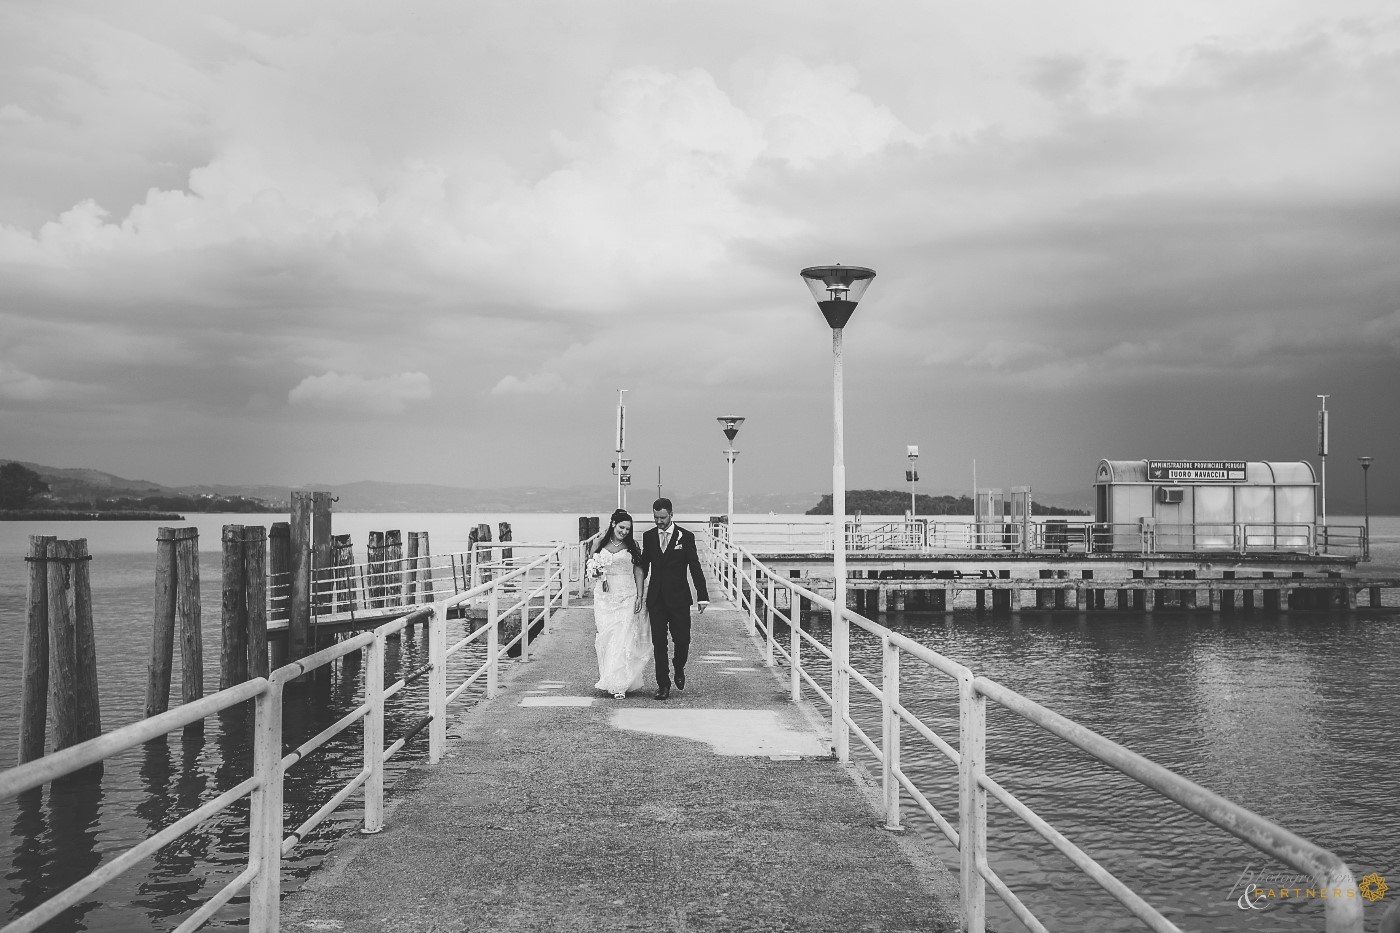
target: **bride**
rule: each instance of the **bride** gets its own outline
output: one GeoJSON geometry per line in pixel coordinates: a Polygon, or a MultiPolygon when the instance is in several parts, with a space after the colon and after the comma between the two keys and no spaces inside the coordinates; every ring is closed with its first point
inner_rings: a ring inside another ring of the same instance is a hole
{"type": "Polygon", "coordinates": [[[626,691],[642,687],[644,670],[653,653],[650,631],[642,600],[643,572],[641,565],[641,552],[634,538],[632,515],[619,508],[611,516],[608,529],[595,546],[588,560],[588,576],[594,581],[594,613],[597,632],[595,642],[600,678],[595,686],[619,699],[625,698],[626,691]]]}

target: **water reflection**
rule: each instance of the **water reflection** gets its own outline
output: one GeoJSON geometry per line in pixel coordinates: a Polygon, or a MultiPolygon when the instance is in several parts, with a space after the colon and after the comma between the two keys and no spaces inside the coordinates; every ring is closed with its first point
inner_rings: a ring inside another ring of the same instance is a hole
{"type": "MultiPolygon", "coordinates": [[[[53,784],[50,788],[48,814],[46,891],[43,896],[47,898],[78,882],[95,869],[101,860],[98,847],[98,829],[104,797],[101,780],[75,780],[53,784]]],[[[84,921],[88,914],[100,906],[100,901],[94,898],[82,902],[58,915],[45,929],[57,931],[80,931],[90,929],[84,921]]]]}

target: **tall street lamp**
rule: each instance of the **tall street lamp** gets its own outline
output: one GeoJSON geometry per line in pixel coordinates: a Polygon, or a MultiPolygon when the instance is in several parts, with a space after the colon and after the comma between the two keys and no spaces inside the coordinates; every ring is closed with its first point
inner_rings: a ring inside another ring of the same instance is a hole
{"type": "Polygon", "coordinates": [[[1329,450],[1329,423],[1326,402],[1329,395],[1320,394],[1316,396],[1321,400],[1321,409],[1318,415],[1318,451],[1321,461],[1321,510],[1322,524],[1324,531],[1327,524],[1326,487],[1326,461],[1329,450]]]}
{"type": "Polygon", "coordinates": [[[1363,470],[1363,492],[1365,536],[1364,559],[1370,560],[1369,548],[1370,537],[1369,520],[1369,498],[1368,477],[1369,469],[1373,458],[1369,456],[1363,456],[1358,458],[1363,470]]]}
{"type": "Polygon", "coordinates": [[[733,443],[739,429],[746,419],[739,416],[722,416],[717,418],[730,445],[729,449],[724,451],[728,465],[728,491],[726,516],[729,524],[729,530],[732,536],[734,519],[733,466],[739,452],[733,448],[733,443]]]}
{"type": "Polygon", "coordinates": [[[846,723],[849,707],[849,631],[845,615],[847,584],[845,562],[845,480],[843,412],[843,330],[876,273],[871,268],[837,265],[806,267],[800,273],[831,329],[833,337],[833,505],[832,520],[833,542],[834,604],[831,624],[832,630],[833,710],[832,717],[834,750],[839,761],[849,761],[849,731],[846,723]]]}
{"type": "Polygon", "coordinates": [[[614,473],[617,478],[616,490],[617,494],[617,508],[621,509],[624,503],[623,476],[631,460],[624,462],[622,456],[625,451],[625,416],[624,393],[629,390],[619,388],[615,429],[615,450],[617,458],[614,462],[614,473]]]}
{"type": "Polygon", "coordinates": [[[910,514],[911,520],[917,517],[916,502],[916,485],[918,481],[917,462],[919,455],[919,448],[915,445],[908,445],[907,450],[907,457],[910,463],[909,468],[906,472],[906,478],[911,487],[911,505],[910,514]]]}

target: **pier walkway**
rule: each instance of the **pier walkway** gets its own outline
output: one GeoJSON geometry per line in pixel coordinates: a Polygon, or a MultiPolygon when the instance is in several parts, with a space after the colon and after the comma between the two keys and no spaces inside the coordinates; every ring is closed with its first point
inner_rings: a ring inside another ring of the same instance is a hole
{"type": "Polygon", "coordinates": [[[911,837],[880,829],[877,782],[830,757],[830,733],[811,710],[793,703],[746,632],[743,614],[724,601],[694,615],[687,688],[663,702],[653,700],[654,682],[619,702],[593,689],[596,674],[591,607],[585,602],[554,613],[530,663],[508,666],[497,698],[482,700],[450,721],[447,751],[440,765],[418,767],[391,791],[383,833],[343,841],[303,889],[283,900],[281,928],[286,931],[649,931],[950,931],[957,928],[957,881],[911,837]]]}

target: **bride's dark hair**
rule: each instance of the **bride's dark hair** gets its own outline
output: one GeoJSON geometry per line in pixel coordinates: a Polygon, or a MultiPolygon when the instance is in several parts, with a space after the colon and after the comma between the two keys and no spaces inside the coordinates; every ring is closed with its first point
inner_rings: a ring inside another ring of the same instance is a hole
{"type": "Polygon", "coordinates": [[[611,541],[616,540],[615,529],[617,524],[623,521],[632,523],[632,531],[623,543],[631,556],[634,564],[640,566],[642,562],[640,549],[636,541],[636,524],[631,514],[623,509],[616,509],[610,517],[608,528],[599,538],[592,549],[591,554],[597,554],[611,541]]]}

